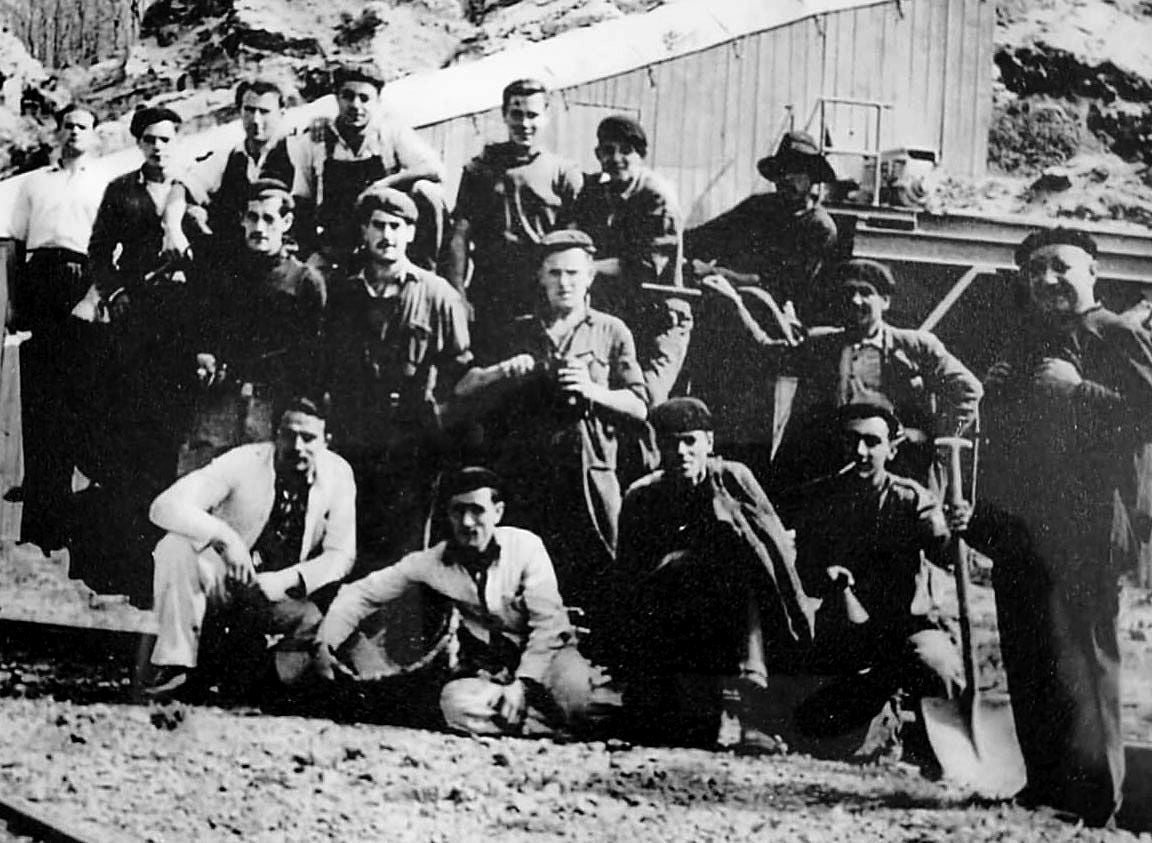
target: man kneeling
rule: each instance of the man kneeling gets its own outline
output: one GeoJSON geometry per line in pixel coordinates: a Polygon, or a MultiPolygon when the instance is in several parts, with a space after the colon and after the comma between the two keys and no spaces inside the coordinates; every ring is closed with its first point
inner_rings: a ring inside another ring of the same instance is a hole
{"type": "Polygon", "coordinates": [[[307,398],[294,398],[280,410],[276,442],[243,445],[226,452],[206,466],[183,477],[154,500],[149,515],[154,524],[170,532],[156,545],[154,593],[159,630],[151,661],[158,671],[149,695],[168,696],[183,689],[197,663],[201,632],[208,605],[227,608],[245,629],[284,636],[278,648],[286,657],[276,659],[281,679],[290,682],[300,678],[321,613],[309,597],[322,587],[340,580],[352,567],[355,551],[355,482],[347,461],[327,449],[324,404],[307,398]]]}
{"type": "Polygon", "coordinates": [[[951,530],[963,529],[971,513],[967,504],[946,514],[933,494],[914,481],[891,474],[888,469],[901,438],[901,425],[888,400],[879,395],[840,408],[838,420],[847,465],[842,473],[810,489],[815,497],[797,522],[797,567],[807,593],[823,600],[816,615],[815,638],[808,665],[812,673],[839,677],[799,706],[797,724],[802,732],[817,738],[840,736],[871,722],[869,732],[855,754],[861,758],[888,756],[902,748],[926,752],[922,730],[914,730],[921,742],[909,745],[899,723],[909,708],[901,703],[924,696],[951,696],[965,685],[959,649],[933,615],[923,557],[946,568],[951,530]]]}
{"type": "Polygon", "coordinates": [[[499,525],[504,512],[500,479],[486,468],[465,468],[444,480],[443,493],[451,538],[431,548],[409,554],[395,564],[344,587],[333,602],[319,630],[317,656],[320,673],[331,677],[340,664],[338,652],[363,622],[413,586],[422,585],[447,598],[459,613],[457,662],[439,700],[447,727],[471,734],[521,733],[543,735],[556,730],[579,731],[594,719],[594,686],[599,672],[579,653],[567,613],[561,599],[552,563],[541,540],[530,531],[499,525]]]}

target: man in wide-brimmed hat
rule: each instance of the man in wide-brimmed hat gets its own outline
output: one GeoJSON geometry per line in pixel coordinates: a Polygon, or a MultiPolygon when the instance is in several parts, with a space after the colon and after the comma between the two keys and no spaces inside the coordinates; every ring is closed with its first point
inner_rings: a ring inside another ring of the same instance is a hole
{"type": "Polygon", "coordinates": [[[819,185],[836,181],[836,175],[812,137],[802,132],[785,133],[776,153],[758,160],[757,170],[776,187],[773,194],[755,194],[715,219],[687,232],[684,251],[692,260],[697,278],[718,273],[736,285],[755,286],[768,291],[784,309],[791,301],[796,315],[806,324],[818,323],[827,303],[816,283],[822,269],[835,253],[837,227],[822,205],[819,185]]]}

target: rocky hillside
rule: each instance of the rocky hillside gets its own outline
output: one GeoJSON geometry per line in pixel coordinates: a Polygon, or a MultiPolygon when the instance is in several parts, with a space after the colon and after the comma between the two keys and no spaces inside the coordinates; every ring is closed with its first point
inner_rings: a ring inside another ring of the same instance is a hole
{"type": "MultiPolygon", "coordinates": [[[[33,162],[44,130],[40,122],[16,113],[22,87],[42,94],[50,109],[75,96],[93,104],[109,119],[129,112],[144,103],[163,103],[178,110],[191,125],[210,125],[234,117],[231,90],[238,79],[257,72],[278,79],[295,100],[308,101],[326,92],[324,68],[337,59],[373,60],[389,79],[465,61],[520,44],[547,38],[572,28],[651,9],[665,0],[154,0],[143,17],[140,41],[124,56],[86,68],[43,69],[8,32],[0,30],[0,81],[8,80],[0,116],[0,156],[0,176],[33,162]]],[[[105,152],[128,145],[124,121],[111,121],[102,128],[105,152]]]]}

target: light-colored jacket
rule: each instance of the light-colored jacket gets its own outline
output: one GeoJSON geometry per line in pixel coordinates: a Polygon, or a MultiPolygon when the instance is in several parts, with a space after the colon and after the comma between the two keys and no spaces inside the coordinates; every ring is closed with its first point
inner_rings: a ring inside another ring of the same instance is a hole
{"type": "MultiPolygon", "coordinates": [[[[266,525],[273,506],[275,488],[274,447],[273,443],[256,443],[237,447],[221,455],[208,465],[181,478],[155,499],[148,516],[160,528],[186,537],[202,550],[218,532],[217,519],[234,529],[249,549],[254,545],[266,525]]],[[[356,488],[352,470],[345,459],[326,449],[318,455],[315,478],[309,492],[299,570],[308,593],[344,577],[351,569],[355,558],[356,540],[355,512],[356,488]]]]}

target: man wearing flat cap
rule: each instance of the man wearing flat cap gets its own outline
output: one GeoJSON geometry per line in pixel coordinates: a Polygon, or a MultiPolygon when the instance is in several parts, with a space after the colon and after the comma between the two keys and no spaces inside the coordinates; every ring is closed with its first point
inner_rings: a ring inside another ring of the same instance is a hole
{"type": "Polygon", "coordinates": [[[838,470],[834,411],[863,395],[882,394],[893,404],[904,425],[905,444],[896,470],[920,483],[928,483],[934,456],[934,437],[958,435],[973,423],[983,391],[978,379],[931,332],[893,327],[884,320],[895,291],[895,280],[888,266],[872,260],[852,259],[837,266],[832,274],[840,331],[810,337],[799,347],[780,356],[783,373],[795,375],[799,381],[773,465],[773,489],[783,490],[838,470]]]}
{"type": "Polygon", "coordinates": [[[446,280],[413,264],[406,254],[417,233],[418,211],[413,198],[400,190],[376,185],[362,192],[355,205],[364,267],[332,285],[326,339],[326,379],[333,401],[333,447],[348,458],[355,471],[362,501],[358,512],[360,539],[359,570],[372,570],[419,546],[430,507],[430,487],[438,469],[433,448],[440,434],[440,406],[472,359],[465,301],[446,280]]]}
{"type": "Polygon", "coordinates": [[[490,470],[468,466],[446,476],[440,491],[449,537],[433,547],[407,555],[396,564],[345,586],[334,600],[318,632],[318,663],[321,674],[331,677],[338,668],[364,679],[374,679],[354,650],[357,631],[379,636],[384,610],[415,587],[427,588],[447,599],[458,616],[447,682],[440,693],[440,708],[447,727],[468,734],[545,736],[558,730],[578,733],[608,713],[613,696],[602,675],[580,654],[548,553],[541,539],[527,530],[502,525],[505,506],[501,479],[490,470]]]}
{"type": "Polygon", "coordinates": [[[797,318],[806,325],[823,324],[832,303],[830,293],[821,283],[822,270],[832,263],[836,253],[837,231],[835,223],[821,203],[821,185],[836,181],[836,175],[811,136],[800,131],[785,134],[775,155],[760,159],[756,166],[763,177],[774,184],[775,192],[753,195],[722,215],[685,233],[685,249],[698,279],[718,274],[737,287],[755,287],[768,292],[781,307],[791,311],[791,318],[797,318]]]}
{"type": "Polygon", "coordinates": [[[617,601],[617,637],[612,646],[626,683],[626,700],[639,727],[653,730],[649,737],[737,745],[748,751],[771,751],[780,747],[753,727],[749,717],[753,692],[766,686],[768,660],[787,663],[811,637],[811,618],[794,564],[794,546],[759,484],[745,466],[713,454],[713,419],[708,407],[696,398],[674,398],[656,407],[650,414],[661,452],[661,468],[630,486],[621,511],[619,555],[613,574],[617,601]],[[681,691],[685,681],[703,682],[705,691],[719,707],[720,718],[701,717],[681,691]]]}
{"type": "Polygon", "coordinates": [[[445,169],[438,153],[411,128],[396,117],[385,114],[379,98],[385,81],[371,63],[343,64],[332,72],[333,90],[339,111],[335,120],[321,119],[312,126],[301,149],[293,192],[313,213],[312,237],[301,230],[302,245],[308,252],[319,247],[324,259],[348,272],[348,262],[361,241],[355,217],[355,199],[369,186],[398,189],[410,196],[418,209],[419,218],[411,249],[411,260],[423,268],[434,268],[445,234],[447,203],[442,187],[445,169]]]}
{"type": "Polygon", "coordinates": [[[992,559],[1004,663],[1029,781],[1019,800],[1076,813],[1092,826],[1110,823],[1119,809],[1124,772],[1120,701],[1120,659],[1117,627],[1119,579],[1133,546],[1150,538],[1148,514],[1138,514],[1134,459],[1152,437],[1152,338],[1142,318],[1108,311],[1096,299],[1096,243],[1083,232],[1059,228],[1029,234],[1015,254],[1024,288],[1022,323],[1005,358],[988,372],[988,447],[982,463],[985,506],[978,507],[971,537],[992,559]]]}
{"type": "Polygon", "coordinates": [[[596,154],[602,173],[587,176],[574,208],[575,226],[589,235],[595,244],[597,281],[592,293],[595,306],[624,320],[636,337],[637,349],[646,384],[655,402],[665,399],[675,387],[686,358],[692,326],[692,311],[686,299],[644,293],[643,283],[682,288],[682,237],[683,217],[671,185],[645,164],[649,142],[640,123],[628,115],[613,115],[602,120],[597,129],[596,154]]]}
{"type": "Polygon", "coordinates": [[[603,609],[602,579],[615,553],[617,520],[622,493],[616,472],[619,430],[638,427],[647,416],[648,396],[630,332],[621,320],[591,308],[587,298],[594,275],[594,246],[583,231],[565,230],[550,233],[541,238],[538,277],[540,299],[536,313],[516,319],[503,339],[477,350],[477,365],[460,380],[455,392],[483,420],[492,462],[507,482],[510,523],[525,526],[540,535],[554,560],[564,600],[589,612],[594,631],[603,609]]]}

